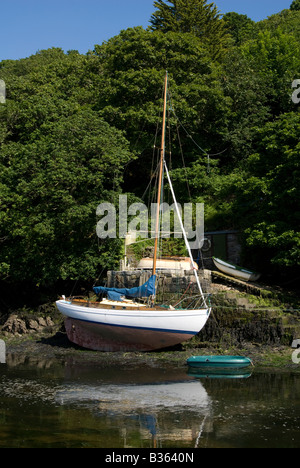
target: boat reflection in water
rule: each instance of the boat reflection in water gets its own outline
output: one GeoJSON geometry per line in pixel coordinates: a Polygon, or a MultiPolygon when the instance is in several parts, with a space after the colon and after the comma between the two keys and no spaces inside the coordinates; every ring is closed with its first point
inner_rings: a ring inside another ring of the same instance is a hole
{"type": "Polygon", "coordinates": [[[249,368],[239,369],[201,369],[193,368],[189,367],[188,371],[188,375],[196,378],[219,379],[246,379],[251,378],[252,372],[249,368]]]}
{"type": "Polygon", "coordinates": [[[191,370],[183,365],[165,367],[147,360],[132,362],[132,356],[120,358],[108,363],[106,357],[93,353],[89,362],[88,355],[69,356],[66,360],[46,358],[42,361],[39,356],[7,353],[6,365],[0,365],[0,413],[1,427],[0,448],[153,448],[184,449],[196,447],[209,448],[299,448],[300,414],[299,396],[300,392],[300,375],[296,372],[260,370],[254,371],[249,379],[246,371],[204,372],[198,369],[191,370]]]}
{"type": "Polygon", "coordinates": [[[142,440],[149,441],[152,447],[157,447],[167,442],[181,440],[186,442],[188,446],[194,445],[199,438],[199,429],[211,412],[211,401],[203,385],[197,380],[191,379],[185,381],[173,382],[162,382],[150,384],[124,384],[91,386],[85,385],[67,385],[57,393],[56,398],[57,402],[62,405],[72,404],[88,406],[95,413],[107,422],[109,431],[113,427],[121,431],[123,439],[129,441],[132,437],[133,432],[139,432],[142,440]]]}
{"type": "Polygon", "coordinates": [[[56,402],[65,406],[74,404],[78,407],[85,407],[101,420],[107,431],[117,431],[126,448],[132,446],[133,437],[138,437],[142,442],[143,446],[154,447],[173,446],[179,439],[187,447],[197,447],[203,434],[212,432],[211,426],[213,418],[212,400],[201,382],[201,378],[208,379],[245,379],[251,377],[251,369],[227,370],[222,369],[206,370],[188,368],[183,372],[178,371],[179,381],[174,375],[170,381],[163,380],[162,376],[152,381],[149,373],[150,380],[132,383],[96,382],[92,382],[84,384],[72,382],[61,387],[56,394],[56,402]]]}

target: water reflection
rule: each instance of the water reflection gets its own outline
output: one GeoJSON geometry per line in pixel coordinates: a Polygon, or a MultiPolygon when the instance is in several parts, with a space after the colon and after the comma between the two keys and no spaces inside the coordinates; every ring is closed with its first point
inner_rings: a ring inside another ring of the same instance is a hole
{"type": "Polygon", "coordinates": [[[241,369],[204,369],[188,368],[188,375],[201,379],[247,379],[251,377],[253,371],[249,368],[241,369]]]}
{"type": "Polygon", "coordinates": [[[56,397],[57,401],[61,404],[71,403],[96,402],[100,410],[114,408],[115,412],[131,413],[133,411],[151,411],[155,412],[161,408],[179,408],[186,410],[197,408],[200,410],[205,409],[209,406],[209,398],[206,391],[199,381],[187,381],[185,382],[179,382],[157,383],[142,385],[103,385],[99,386],[77,385],[67,385],[57,392],[56,397]]]}
{"type": "Polygon", "coordinates": [[[6,362],[6,345],[4,341],[0,339],[0,364],[5,364],[6,362]]]}
{"type": "Polygon", "coordinates": [[[7,364],[0,366],[0,447],[95,447],[120,448],[127,447],[198,448],[211,447],[299,447],[299,415],[300,375],[290,373],[280,374],[248,372],[224,374],[199,373],[198,369],[179,368],[123,367],[116,365],[108,366],[98,362],[80,362],[70,359],[41,361],[36,357],[16,356],[8,355],[7,364]]]}
{"type": "Polygon", "coordinates": [[[125,441],[130,431],[138,429],[143,440],[152,440],[152,447],[156,447],[164,441],[177,440],[190,443],[197,438],[197,431],[199,431],[199,423],[210,413],[210,399],[206,391],[199,381],[161,382],[143,385],[139,384],[135,385],[131,384],[90,386],[84,385],[68,385],[56,393],[57,401],[63,405],[72,403],[89,406],[98,417],[109,419],[111,424],[122,425],[125,441]],[[194,422],[187,423],[190,418],[194,422]]]}

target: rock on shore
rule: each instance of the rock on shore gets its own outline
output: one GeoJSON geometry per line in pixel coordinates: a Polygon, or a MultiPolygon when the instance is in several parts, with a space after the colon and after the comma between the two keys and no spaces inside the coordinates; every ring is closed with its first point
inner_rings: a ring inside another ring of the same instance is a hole
{"type": "Polygon", "coordinates": [[[55,324],[50,316],[44,317],[33,317],[35,318],[27,317],[21,317],[15,314],[11,314],[5,323],[2,328],[2,332],[3,336],[8,336],[12,335],[17,336],[21,336],[34,333],[41,333],[45,331],[51,331],[55,324]]]}

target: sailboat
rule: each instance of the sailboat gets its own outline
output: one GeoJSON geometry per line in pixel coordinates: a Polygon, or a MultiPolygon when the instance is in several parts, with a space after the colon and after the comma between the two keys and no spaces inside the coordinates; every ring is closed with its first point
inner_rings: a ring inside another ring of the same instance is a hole
{"type": "Polygon", "coordinates": [[[145,284],[137,288],[123,289],[95,287],[94,292],[98,295],[107,295],[102,301],[93,303],[63,296],[56,304],[58,309],[65,318],[65,326],[68,339],[81,347],[98,351],[113,352],[139,351],[144,352],[168,348],[187,341],[199,333],[205,325],[211,313],[201,286],[183,224],[165,159],[165,142],[167,103],[168,73],[166,73],[164,91],[164,102],[162,136],[159,167],[159,182],[157,198],[157,207],[161,203],[162,181],[165,172],[167,177],[187,249],[199,291],[199,306],[193,309],[185,309],[161,305],[155,303],[156,292],[159,221],[159,209],[157,209],[156,220],[156,233],[153,260],[152,276],[145,284]]]}

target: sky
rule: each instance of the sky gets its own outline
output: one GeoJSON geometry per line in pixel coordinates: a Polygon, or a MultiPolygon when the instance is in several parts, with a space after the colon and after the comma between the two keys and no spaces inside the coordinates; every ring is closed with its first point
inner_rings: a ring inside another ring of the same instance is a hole
{"type": "MultiPolygon", "coordinates": [[[[60,47],[66,52],[70,50],[78,50],[82,55],[93,49],[95,44],[100,44],[118,34],[121,30],[136,26],[148,27],[150,18],[155,9],[153,5],[155,0],[0,0],[0,61],[8,59],[16,60],[30,56],[41,50],[53,47],[60,47]]],[[[214,0],[221,13],[233,11],[242,14],[246,14],[256,22],[290,7],[292,0],[214,0]]]]}

